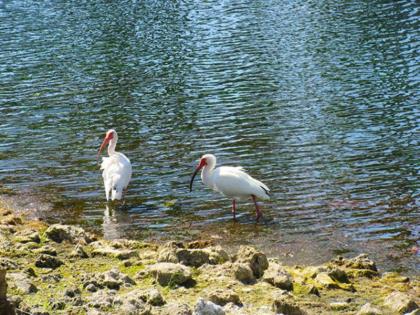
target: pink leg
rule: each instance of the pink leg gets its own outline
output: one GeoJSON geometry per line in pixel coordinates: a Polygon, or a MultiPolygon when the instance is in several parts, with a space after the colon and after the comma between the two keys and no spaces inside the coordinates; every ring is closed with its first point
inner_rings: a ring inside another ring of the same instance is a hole
{"type": "Polygon", "coordinates": [[[232,210],[233,218],[235,221],[236,217],[236,201],[237,200],[233,199],[232,204],[232,210]]]}
{"type": "Polygon", "coordinates": [[[259,219],[261,216],[261,212],[256,201],[256,199],[254,195],[252,195],[252,198],[254,202],[256,209],[256,221],[259,221],[259,219]]]}

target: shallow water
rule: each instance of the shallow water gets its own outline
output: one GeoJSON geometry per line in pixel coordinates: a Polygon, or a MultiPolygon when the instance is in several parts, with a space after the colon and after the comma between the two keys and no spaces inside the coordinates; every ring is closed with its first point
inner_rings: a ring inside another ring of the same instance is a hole
{"type": "Polygon", "coordinates": [[[419,256],[413,253],[420,235],[419,208],[419,59],[418,4],[414,1],[210,1],[2,1],[0,7],[0,180],[3,187],[29,192],[51,207],[43,215],[52,221],[76,222],[104,232],[109,237],[168,238],[212,237],[234,245],[246,241],[265,245],[274,253],[292,252],[288,257],[297,257],[302,250],[306,259],[321,260],[340,251],[370,251],[391,268],[419,267],[419,256]],[[205,188],[196,180],[193,193],[188,192],[189,176],[202,153],[215,153],[220,164],[240,165],[272,189],[273,200],[263,204],[264,220],[255,226],[252,204],[239,204],[239,223],[231,222],[230,202],[205,188]],[[120,134],[118,148],[132,160],[134,172],[125,206],[106,211],[100,173],[94,157],[105,131],[114,126],[120,134]]]}

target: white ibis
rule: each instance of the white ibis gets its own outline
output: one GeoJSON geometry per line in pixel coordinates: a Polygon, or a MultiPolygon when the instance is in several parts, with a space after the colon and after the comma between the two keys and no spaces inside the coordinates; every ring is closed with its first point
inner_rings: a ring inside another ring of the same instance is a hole
{"type": "Polygon", "coordinates": [[[131,178],[132,172],[132,167],[129,159],[122,153],[115,151],[118,138],[117,132],[113,129],[107,130],[107,132],[98,152],[97,158],[99,159],[100,153],[108,143],[108,153],[109,157],[103,157],[101,167],[106,196],[107,201],[112,200],[121,200],[127,188],[131,178]]]}
{"type": "Polygon", "coordinates": [[[193,181],[197,173],[202,169],[201,178],[203,183],[212,189],[223,194],[225,196],[232,199],[232,210],[233,218],[236,219],[236,201],[249,198],[252,198],[256,209],[256,217],[257,222],[261,216],[261,212],[257,203],[256,198],[259,198],[264,200],[270,198],[269,189],[266,185],[245,173],[242,167],[234,167],[224,166],[216,168],[216,157],[211,154],[204,154],[201,158],[191,178],[190,185],[190,191],[192,191],[192,187],[193,181]]]}

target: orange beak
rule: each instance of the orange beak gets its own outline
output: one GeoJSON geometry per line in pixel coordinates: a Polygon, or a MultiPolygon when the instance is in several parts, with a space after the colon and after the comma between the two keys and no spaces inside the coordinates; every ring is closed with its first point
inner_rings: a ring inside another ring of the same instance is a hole
{"type": "Polygon", "coordinates": [[[101,145],[97,154],[97,162],[99,159],[99,157],[104,148],[109,142],[113,137],[113,135],[114,134],[110,133],[106,135],[101,145]]]}

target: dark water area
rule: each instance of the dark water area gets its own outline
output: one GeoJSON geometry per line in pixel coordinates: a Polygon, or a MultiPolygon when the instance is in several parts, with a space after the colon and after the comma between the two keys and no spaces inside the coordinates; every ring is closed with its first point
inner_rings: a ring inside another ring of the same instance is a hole
{"type": "Polygon", "coordinates": [[[420,267],[418,250],[420,231],[419,168],[420,74],[419,6],[417,1],[244,1],[12,1],[0,0],[0,189],[21,191],[43,205],[43,215],[52,222],[78,223],[104,233],[106,237],[129,237],[153,239],[208,237],[233,246],[244,243],[257,244],[290,262],[322,262],[338,253],[367,251],[381,262],[385,269],[415,270],[420,267]],[[196,182],[193,194],[188,191],[188,180],[199,157],[205,153],[214,153],[222,165],[240,165],[271,188],[273,199],[262,204],[264,219],[255,225],[252,203],[239,203],[238,222],[231,222],[230,202],[196,182]],[[125,205],[107,208],[99,169],[95,156],[106,130],[115,127],[120,139],[117,148],[132,160],[133,174],[125,205]]]}

